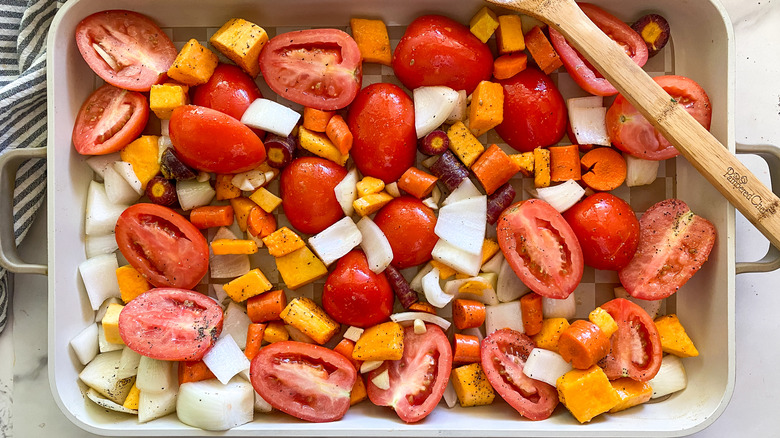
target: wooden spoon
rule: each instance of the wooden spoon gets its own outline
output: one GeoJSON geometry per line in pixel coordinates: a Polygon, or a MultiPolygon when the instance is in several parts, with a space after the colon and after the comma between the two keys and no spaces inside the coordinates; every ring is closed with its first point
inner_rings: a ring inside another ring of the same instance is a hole
{"type": "Polygon", "coordinates": [[[486,0],[496,5],[515,10],[543,21],[557,30],[625,97],[679,150],[681,154],[749,220],[765,235],[776,248],[780,249],[780,199],[757,179],[737,158],[625,54],[624,50],[603,32],[584,14],[573,0],[486,0]]]}

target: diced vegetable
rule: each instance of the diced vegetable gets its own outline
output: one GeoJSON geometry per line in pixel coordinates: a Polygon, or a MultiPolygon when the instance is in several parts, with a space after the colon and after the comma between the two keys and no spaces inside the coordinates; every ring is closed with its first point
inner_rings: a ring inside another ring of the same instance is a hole
{"type": "Polygon", "coordinates": [[[164,391],[155,392],[147,391],[139,393],[138,422],[143,423],[165,416],[174,412],[176,408],[176,400],[179,388],[178,385],[172,385],[164,391]]]}
{"type": "Polygon", "coordinates": [[[240,349],[244,350],[247,344],[248,330],[250,324],[252,323],[244,308],[233,301],[230,301],[227,306],[224,313],[221,337],[228,335],[232,337],[240,349]]]}
{"type": "Polygon", "coordinates": [[[167,73],[170,78],[187,85],[192,86],[198,85],[206,83],[213,73],[217,66],[219,61],[217,55],[194,39],[190,39],[185,45],[179,53],[167,73]]]}
{"type": "Polygon", "coordinates": [[[510,183],[506,183],[493,192],[487,199],[487,223],[492,225],[496,223],[501,213],[512,204],[516,195],[515,189],[510,183]]]}
{"type": "Polygon", "coordinates": [[[525,34],[524,38],[526,47],[536,63],[543,72],[548,75],[562,66],[563,64],[558,54],[555,50],[552,45],[539,26],[534,26],[530,31],[525,34]]]}
{"type": "Polygon", "coordinates": [[[120,297],[121,295],[116,275],[116,271],[118,267],[117,255],[114,253],[97,256],[86,260],[79,265],[79,270],[88,296],[93,310],[97,310],[106,299],[113,297],[120,297]]]}
{"type": "Polygon", "coordinates": [[[242,302],[254,296],[272,289],[272,285],[263,273],[258,267],[251,270],[247,273],[231,281],[222,287],[234,302],[242,302]]]}
{"type": "Polygon", "coordinates": [[[266,326],[263,337],[263,342],[271,343],[283,341],[287,341],[290,337],[289,333],[286,328],[285,324],[281,321],[270,321],[266,326]]]}
{"type": "Polygon", "coordinates": [[[558,379],[565,374],[573,369],[570,363],[565,360],[556,352],[540,348],[534,348],[531,352],[523,368],[523,373],[530,378],[542,381],[556,387],[558,379]]]}
{"type": "Polygon", "coordinates": [[[190,210],[196,207],[204,206],[210,203],[214,197],[216,193],[209,182],[199,182],[196,180],[179,180],[176,185],[177,191],[177,195],[180,205],[183,210],[190,210]]]}
{"type": "Polygon", "coordinates": [[[537,148],[533,150],[534,168],[534,188],[549,187],[551,181],[550,158],[550,153],[549,149],[537,148]]]}
{"type": "Polygon", "coordinates": [[[611,142],[607,130],[605,118],[607,109],[606,107],[599,106],[597,107],[575,107],[569,110],[569,119],[577,144],[584,144],[610,146],[611,142]]]}
{"type": "Polygon", "coordinates": [[[112,232],[111,234],[101,235],[85,235],[85,250],[87,258],[91,258],[98,255],[107,254],[112,253],[118,249],[118,245],[115,236],[112,232]]]}
{"type": "Polygon", "coordinates": [[[272,291],[266,292],[252,297],[247,300],[247,315],[253,323],[262,323],[280,319],[280,315],[287,304],[287,299],[284,290],[280,289],[272,291]]]}
{"type": "Polygon", "coordinates": [[[370,62],[382,64],[390,66],[392,59],[392,52],[387,29],[385,23],[381,20],[353,18],[350,21],[350,27],[354,38],[360,50],[364,62],[370,62]]]}
{"type": "Polygon", "coordinates": [[[508,157],[519,166],[521,173],[525,176],[532,176],[534,173],[534,151],[508,155],[510,156],[508,157]]]}
{"type": "Polygon", "coordinates": [[[188,100],[187,87],[176,83],[165,83],[158,85],[152,85],[149,96],[149,104],[150,108],[158,118],[166,120],[170,119],[174,109],[187,104],[188,100]]]}
{"type": "Polygon", "coordinates": [[[86,327],[70,341],[70,345],[82,365],[87,365],[98,353],[98,328],[97,324],[91,324],[86,327]]]}
{"type": "Polygon", "coordinates": [[[469,275],[478,275],[481,264],[481,254],[471,254],[452,245],[443,239],[439,239],[432,250],[432,256],[434,260],[443,263],[459,272],[469,275]]]}
{"type": "Polygon", "coordinates": [[[288,107],[271,100],[260,98],[252,102],[241,117],[241,122],[248,126],[276,134],[282,137],[288,137],[302,116],[298,113],[288,107]]]}
{"type": "Polygon", "coordinates": [[[526,54],[521,52],[510,53],[499,56],[494,60],[493,71],[494,69],[493,75],[495,79],[501,80],[508,79],[525,70],[527,66],[527,60],[528,58],[526,54]]]}
{"type": "Polygon", "coordinates": [[[632,187],[651,184],[657,177],[659,166],[662,161],[652,160],[646,160],[632,156],[628,154],[623,154],[627,167],[626,184],[628,187],[632,187]]]}
{"type": "Polygon", "coordinates": [[[495,397],[495,393],[486,376],[480,363],[472,363],[472,364],[461,366],[453,369],[450,378],[461,406],[466,407],[485,405],[491,404],[495,397]]]}
{"type": "Polygon", "coordinates": [[[363,197],[372,194],[379,193],[383,191],[385,187],[385,183],[380,179],[369,176],[365,176],[365,177],[356,183],[357,195],[359,197],[363,197]]]}
{"type": "Polygon", "coordinates": [[[262,27],[240,18],[233,18],[229,20],[213,34],[209,41],[216,49],[234,62],[252,77],[257,77],[260,71],[259,56],[262,49],[268,40],[268,35],[262,27]]]}
{"type": "Polygon", "coordinates": [[[390,317],[393,322],[402,323],[407,323],[401,325],[407,325],[410,321],[417,326],[417,321],[425,322],[435,324],[437,325],[446,331],[450,327],[451,323],[446,319],[427,312],[415,311],[409,311],[411,312],[393,313],[390,317]]]}
{"type": "Polygon", "coordinates": [[[324,263],[305,246],[282,257],[276,258],[277,269],[288,288],[294,290],[304,285],[312,282],[327,275],[328,271],[324,263]]]}
{"type": "Polygon", "coordinates": [[[158,175],[153,177],[146,186],[145,194],[152,203],[165,206],[172,206],[178,202],[178,198],[175,186],[172,181],[158,175]]]}
{"type": "Polygon", "coordinates": [[[358,174],[357,169],[353,167],[342,180],[342,181],[337,184],[334,190],[336,197],[346,216],[351,216],[354,212],[353,204],[357,197],[357,190],[356,185],[358,181],[358,174]]]}
{"type": "Polygon", "coordinates": [[[661,366],[655,377],[648,382],[652,388],[653,393],[651,398],[655,399],[687,388],[687,375],[681,359],[674,355],[665,355],[662,360],[661,366]]]}
{"type": "Polygon", "coordinates": [[[484,6],[470,19],[469,27],[472,34],[473,34],[485,44],[490,38],[499,26],[499,23],[496,14],[486,6],[484,6]]]}
{"type": "Polygon", "coordinates": [[[332,117],[327,124],[325,133],[328,138],[336,147],[343,156],[347,156],[352,148],[354,137],[346,122],[342,117],[343,116],[337,114],[332,117]]]}
{"type": "Polygon", "coordinates": [[[590,150],[582,156],[581,161],[583,168],[587,170],[582,176],[582,181],[588,186],[594,190],[599,191],[611,191],[622,185],[626,178],[627,172],[627,168],[626,163],[621,154],[612,148],[605,147],[590,150]]]}
{"type": "Polygon", "coordinates": [[[573,319],[576,313],[576,304],[575,293],[571,293],[566,299],[558,299],[543,297],[542,303],[543,309],[543,315],[545,319],[552,318],[558,318],[573,319]]]}
{"type": "Polygon", "coordinates": [[[282,257],[287,255],[306,246],[305,243],[299,235],[287,227],[281,227],[262,239],[264,244],[268,248],[269,254],[275,257],[282,257]]]}
{"type": "Polygon", "coordinates": [[[123,343],[122,337],[120,336],[119,329],[119,315],[124,307],[123,305],[116,303],[110,303],[106,312],[101,321],[101,325],[104,332],[105,339],[109,342],[119,344],[123,343]]]}
{"type": "Polygon", "coordinates": [[[194,208],[190,213],[189,221],[199,229],[204,229],[212,227],[228,227],[232,225],[234,220],[234,212],[232,206],[228,205],[222,206],[203,206],[194,208]]]}
{"type": "MultiPolygon", "coordinates": [[[[484,151],[484,147],[480,142],[462,122],[457,122],[448,129],[447,134],[450,141],[450,149],[460,160],[466,167],[470,167],[484,151]]],[[[439,179],[443,179],[439,174],[439,179]]]]}
{"type": "Polygon", "coordinates": [[[89,388],[86,394],[89,399],[100,407],[118,412],[133,414],[137,414],[137,409],[129,409],[113,401],[106,398],[99,394],[95,389],[89,388]]]}
{"type": "Polygon", "coordinates": [[[523,32],[521,15],[501,15],[497,17],[498,24],[498,28],[496,32],[496,42],[499,54],[504,55],[509,53],[522,52],[525,48],[525,42],[523,32]]]}
{"type": "MultiPolygon", "coordinates": [[[[141,195],[116,169],[116,166],[112,165],[107,168],[104,173],[105,192],[109,202],[113,204],[130,204],[136,202],[141,195]]],[[[122,162],[116,162],[113,164],[120,163],[122,162]]],[[[140,187],[140,180],[139,182],[139,189],[140,187]]]]}
{"type": "Polygon", "coordinates": [[[458,98],[458,93],[451,88],[444,86],[423,86],[413,90],[415,128],[418,139],[424,137],[443,124],[446,119],[456,106],[458,98]]]}
{"type": "Polygon", "coordinates": [[[615,333],[618,329],[617,324],[612,316],[606,311],[602,307],[598,307],[589,313],[589,318],[588,316],[589,321],[598,326],[603,333],[608,337],[615,333]]]}
{"type": "Polygon", "coordinates": [[[291,300],[287,305],[280,315],[281,319],[290,325],[300,330],[319,344],[324,344],[339,330],[339,324],[335,321],[320,307],[311,299],[304,297],[299,297],[291,300]]]}
{"type": "Polygon", "coordinates": [[[468,169],[458,160],[452,152],[448,150],[440,155],[438,159],[430,168],[431,172],[442,182],[449,191],[453,191],[460,186],[463,181],[468,179],[469,173],[468,169]]]}
{"type": "Polygon", "coordinates": [[[540,332],[532,337],[537,347],[552,351],[558,352],[558,345],[559,339],[564,330],[569,327],[569,321],[565,318],[550,318],[548,319],[544,319],[540,332]]]}
{"type": "Polygon", "coordinates": [[[260,187],[248,197],[267,213],[272,213],[282,202],[281,198],[272,193],[264,187],[260,187]]]}
{"type": "Polygon", "coordinates": [[[557,384],[559,399],[569,410],[580,423],[588,422],[594,417],[611,409],[620,402],[620,397],[612,386],[603,370],[595,365],[587,370],[574,370],[565,374],[558,379],[557,384]]]}
{"type": "Polygon", "coordinates": [[[501,123],[503,121],[504,91],[502,85],[495,82],[485,81],[481,81],[477,86],[472,94],[471,104],[469,108],[469,130],[476,136],[480,136],[501,123]]]}
{"type": "Polygon", "coordinates": [[[542,298],[541,296],[533,292],[523,295],[520,300],[522,319],[525,333],[530,336],[535,335],[541,331],[543,321],[542,298]]]}
{"type": "Polygon", "coordinates": [[[415,167],[410,167],[401,177],[398,181],[398,187],[406,192],[419,199],[423,199],[430,194],[436,186],[438,178],[420,170],[415,167]]]}
{"type": "Polygon", "coordinates": [[[404,330],[402,326],[395,322],[385,322],[365,329],[363,334],[356,343],[353,353],[353,358],[358,360],[369,361],[400,360],[403,356],[404,342],[404,330]]]}
{"type": "Polygon", "coordinates": [[[360,230],[353,221],[351,217],[344,217],[319,233],[309,238],[309,244],[313,250],[326,266],[332,263],[345,255],[362,242],[362,235],[360,230]]]}
{"type": "Polygon", "coordinates": [[[458,364],[467,364],[480,362],[480,340],[475,336],[473,336],[456,333],[453,338],[453,363],[458,364]]]}
{"type": "Polygon", "coordinates": [[[467,115],[468,95],[465,90],[458,90],[458,99],[454,108],[445,121],[447,123],[454,123],[458,121],[462,121],[466,119],[467,115]]]}
{"type": "Polygon", "coordinates": [[[486,196],[479,196],[443,206],[439,211],[439,215],[434,230],[435,234],[450,244],[463,251],[481,257],[481,250],[485,235],[487,200],[486,196]]]}
{"type": "Polygon", "coordinates": [[[354,212],[355,211],[361,216],[367,216],[376,212],[389,202],[394,199],[394,198],[385,192],[371,194],[357,199],[353,203],[354,212]]]}
{"type": "Polygon", "coordinates": [[[208,380],[197,382],[192,382],[181,385],[176,404],[176,412],[179,420],[188,425],[206,430],[220,431],[229,429],[252,421],[255,403],[254,390],[250,383],[240,378],[235,378],[226,384],[222,384],[216,380],[208,380]]]}
{"type": "Polygon", "coordinates": [[[641,382],[625,377],[610,382],[613,387],[617,392],[620,399],[619,403],[609,410],[610,413],[615,413],[646,402],[652,397],[653,391],[652,387],[649,382],[641,382]]]}
{"type": "Polygon", "coordinates": [[[267,159],[267,163],[274,168],[281,169],[288,165],[294,158],[296,143],[294,137],[283,137],[273,134],[267,136],[264,141],[264,145],[266,149],[267,159]]]}
{"type": "Polygon", "coordinates": [[[136,269],[129,265],[125,265],[116,269],[116,275],[121,298],[124,303],[127,303],[139,295],[153,288],[152,286],[136,269]]]}
{"type": "Polygon", "coordinates": [[[500,268],[498,275],[496,291],[499,301],[504,302],[509,302],[518,299],[529,290],[519,278],[512,268],[508,261],[504,260],[500,268]]]}
{"type": "Polygon", "coordinates": [[[469,328],[479,327],[485,322],[486,314],[486,309],[484,304],[478,301],[463,299],[455,299],[452,304],[452,308],[453,322],[460,331],[469,328]]]}
{"type": "MultiPolygon", "coordinates": [[[[362,237],[360,245],[365,253],[369,267],[373,272],[378,274],[384,271],[388,268],[393,258],[393,252],[388,240],[380,228],[375,224],[371,218],[366,216],[362,218],[356,225],[362,237]]],[[[405,302],[403,298],[405,291],[409,289],[408,285],[404,279],[403,284],[399,284],[398,277],[394,280],[390,278],[390,273],[388,273],[388,279],[402,304],[405,302]]]]}
{"type": "Polygon", "coordinates": [[[432,305],[439,308],[446,306],[454,297],[453,295],[447,294],[442,290],[439,280],[439,270],[435,268],[422,277],[422,288],[425,294],[426,300],[432,305]]]}
{"type": "Polygon", "coordinates": [[[478,158],[472,167],[472,170],[488,195],[492,194],[511,179],[520,169],[518,165],[513,161],[509,157],[501,148],[493,144],[478,158]]]}
{"type": "Polygon", "coordinates": [[[171,146],[166,148],[163,152],[160,159],[160,168],[163,175],[166,179],[176,179],[177,181],[194,179],[197,175],[193,170],[183,163],[171,146]]]}
{"type": "Polygon", "coordinates": [[[390,387],[389,371],[386,369],[377,375],[372,379],[372,383],[380,390],[388,390],[390,387]]]}
{"type": "Polygon", "coordinates": [[[508,328],[523,333],[524,329],[520,305],[519,301],[508,302],[486,307],[486,333],[489,334],[499,329],[508,328]]]}
{"type": "Polygon", "coordinates": [[[220,338],[204,356],[203,361],[214,374],[221,383],[226,384],[237,374],[250,367],[250,363],[230,334],[220,338]]]}
{"type": "Polygon", "coordinates": [[[98,354],[79,374],[79,379],[88,386],[109,399],[117,403],[122,403],[127,396],[135,380],[134,376],[120,380],[116,375],[116,371],[119,367],[122,352],[118,350],[110,352],[98,354]]]}
{"type": "Polygon", "coordinates": [[[679,320],[676,314],[670,314],[655,319],[655,324],[661,339],[662,350],[666,353],[670,353],[679,357],[695,357],[699,355],[698,351],[679,320]]]}
{"type": "Polygon", "coordinates": [[[105,170],[109,167],[113,166],[113,163],[122,159],[119,152],[103,155],[97,155],[89,157],[86,162],[93,171],[103,180],[105,174],[105,170]]]}
{"type": "Polygon", "coordinates": [[[529,190],[530,194],[536,198],[544,200],[559,212],[562,213],[578,202],[585,194],[585,190],[575,181],[571,179],[561,184],[529,190]]]}
{"type": "Polygon", "coordinates": [[[562,332],[558,342],[558,352],[567,362],[571,362],[573,367],[579,369],[587,369],[594,365],[608,354],[610,350],[610,338],[603,333],[598,326],[588,321],[582,320],[576,320],[562,332]]]}
{"type": "Polygon", "coordinates": [[[176,362],[157,360],[142,355],[139,362],[135,385],[143,392],[161,392],[177,386],[177,372],[174,374],[174,369],[178,370],[176,362]]]}
{"type": "Polygon", "coordinates": [[[422,138],[418,140],[418,148],[421,153],[433,156],[442,154],[449,150],[449,139],[444,131],[437,129],[427,134],[422,138]]]}
{"type": "Polygon", "coordinates": [[[298,131],[298,136],[300,147],[318,156],[332,161],[343,167],[350,155],[341,152],[337,146],[329,139],[326,134],[316,132],[305,129],[307,128],[300,127],[298,131]]]}
{"type": "MultiPolygon", "coordinates": [[[[120,378],[132,377],[137,375],[142,355],[136,352],[129,347],[125,347],[122,351],[119,367],[117,371],[117,377],[120,378]]],[[[134,383],[134,388],[138,388],[137,387],[134,383]]]]}

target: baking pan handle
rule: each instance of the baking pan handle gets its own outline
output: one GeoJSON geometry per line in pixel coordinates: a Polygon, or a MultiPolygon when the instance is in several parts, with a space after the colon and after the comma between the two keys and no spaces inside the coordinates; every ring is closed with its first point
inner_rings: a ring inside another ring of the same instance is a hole
{"type": "MultiPolygon", "coordinates": [[[[759,156],[767,162],[769,169],[771,186],[774,193],[780,195],[780,147],[769,145],[754,145],[736,144],[736,152],[742,154],[754,154],[759,156]]],[[[736,263],[736,274],[766,272],[777,270],[780,266],[780,250],[770,244],[766,255],[760,260],[753,262],[742,262],[736,263]]]]}
{"type": "Polygon", "coordinates": [[[12,272],[27,274],[37,274],[46,275],[48,270],[47,265],[25,263],[20,257],[17,250],[13,224],[13,196],[16,173],[20,164],[27,159],[36,158],[46,158],[46,148],[28,148],[7,150],[0,155],[0,265],[12,272]]]}

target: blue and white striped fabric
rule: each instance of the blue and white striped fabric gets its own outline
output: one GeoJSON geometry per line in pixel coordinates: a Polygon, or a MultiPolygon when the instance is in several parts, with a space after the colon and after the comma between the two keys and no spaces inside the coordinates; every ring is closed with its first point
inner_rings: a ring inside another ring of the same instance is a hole
{"type": "MultiPolygon", "coordinates": [[[[0,0],[0,152],[9,148],[46,147],[46,36],[52,20],[63,0],[0,0]]],[[[46,185],[46,168],[44,160],[30,160],[19,167],[15,183],[13,212],[15,237],[18,245],[22,241],[34,219],[37,211],[42,204],[46,185]]],[[[0,332],[7,322],[9,292],[6,272],[0,267],[0,332]]]]}

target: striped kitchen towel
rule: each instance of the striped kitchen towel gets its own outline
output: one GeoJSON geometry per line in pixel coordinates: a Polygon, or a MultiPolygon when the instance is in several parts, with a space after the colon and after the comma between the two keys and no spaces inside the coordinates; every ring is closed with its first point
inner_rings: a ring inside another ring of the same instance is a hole
{"type": "MultiPolygon", "coordinates": [[[[0,152],[9,148],[46,147],[46,36],[53,17],[64,0],[0,0],[0,152]]],[[[20,166],[15,182],[13,214],[16,243],[20,243],[26,234],[44,198],[46,183],[46,172],[45,159],[29,160],[20,166]]],[[[7,321],[9,292],[6,272],[0,267],[0,332],[5,326],[7,321]]]]}

